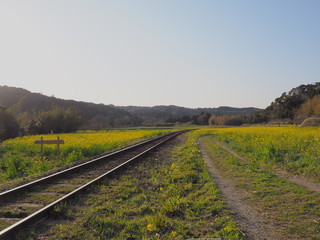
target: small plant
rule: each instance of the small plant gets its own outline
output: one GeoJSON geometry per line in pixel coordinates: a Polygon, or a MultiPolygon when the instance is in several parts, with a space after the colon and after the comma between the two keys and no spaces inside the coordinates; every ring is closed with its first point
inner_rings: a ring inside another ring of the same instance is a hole
{"type": "Polygon", "coordinates": [[[65,202],[59,204],[54,207],[54,211],[53,215],[54,215],[60,218],[63,218],[71,220],[73,218],[72,214],[72,210],[69,208],[67,203],[65,202]]]}
{"type": "Polygon", "coordinates": [[[4,155],[4,166],[5,172],[4,176],[6,180],[11,179],[22,177],[25,176],[28,163],[24,158],[22,154],[18,153],[14,154],[9,154],[11,153],[4,155]]]}
{"type": "Polygon", "coordinates": [[[68,154],[65,159],[64,161],[66,164],[70,164],[71,163],[76,162],[84,158],[83,154],[80,152],[73,151],[69,153],[68,154]]]}

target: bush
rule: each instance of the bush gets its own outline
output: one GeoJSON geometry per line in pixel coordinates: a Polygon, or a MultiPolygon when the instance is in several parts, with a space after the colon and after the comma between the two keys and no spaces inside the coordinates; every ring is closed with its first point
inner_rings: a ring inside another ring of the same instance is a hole
{"type": "Polygon", "coordinates": [[[234,116],[230,115],[232,116],[214,116],[210,117],[209,121],[209,125],[229,125],[238,126],[242,125],[245,121],[243,116],[234,116]]]}
{"type": "Polygon", "coordinates": [[[5,157],[5,161],[3,163],[6,170],[5,175],[5,179],[12,179],[16,178],[23,177],[25,174],[27,163],[21,154],[17,154],[13,155],[9,154],[5,157]]]}
{"type": "Polygon", "coordinates": [[[0,106],[0,141],[3,140],[16,137],[19,135],[19,126],[14,118],[11,114],[7,112],[5,108],[1,108],[0,106]]]}

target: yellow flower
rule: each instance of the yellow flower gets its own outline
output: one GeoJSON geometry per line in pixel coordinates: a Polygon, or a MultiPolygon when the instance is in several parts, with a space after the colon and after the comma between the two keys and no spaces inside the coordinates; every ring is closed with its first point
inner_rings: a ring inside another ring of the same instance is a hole
{"type": "Polygon", "coordinates": [[[153,224],[148,224],[147,227],[148,230],[151,231],[153,230],[153,224]]]}
{"type": "Polygon", "coordinates": [[[230,232],[232,231],[232,227],[228,226],[227,225],[224,229],[225,231],[230,232]]]}
{"type": "Polygon", "coordinates": [[[171,234],[171,235],[175,237],[176,235],[177,237],[177,232],[176,231],[172,231],[171,234]]]}

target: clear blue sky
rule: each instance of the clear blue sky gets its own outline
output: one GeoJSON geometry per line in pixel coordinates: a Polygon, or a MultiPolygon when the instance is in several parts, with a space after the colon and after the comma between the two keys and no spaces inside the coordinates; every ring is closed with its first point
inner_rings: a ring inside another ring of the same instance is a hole
{"type": "Polygon", "coordinates": [[[214,107],[223,106],[246,107],[251,106],[264,108],[282,93],[302,84],[314,83],[320,80],[320,0],[314,0],[209,0],[86,0],[0,0],[0,85],[5,85],[25,88],[31,91],[61,98],[124,106],[129,105],[149,106],[160,105],[176,105],[188,107],[214,107]]]}

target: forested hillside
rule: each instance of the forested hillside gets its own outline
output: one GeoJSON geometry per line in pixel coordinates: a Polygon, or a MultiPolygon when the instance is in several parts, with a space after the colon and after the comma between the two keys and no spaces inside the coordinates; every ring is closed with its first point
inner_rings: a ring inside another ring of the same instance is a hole
{"type": "Polygon", "coordinates": [[[88,128],[99,128],[116,126],[127,125],[135,125],[140,123],[139,119],[135,118],[129,113],[112,105],[97,104],[70,100],[65,100],[46,96],[39,93],[33,93],[25,89],[5,86],[0,86],[0,106],[7,108],[19,119],[19,116],[24,118],[24,121],[34,119],[39,112],[49,111],[55,108],[64,108],[62,109],[74,108],[80,115],[82,119],[82,124],[88,128]]]}
{"type": "Polygon", "coordinates": [[[317,99],[320,93],[320,82],[317,83],[305,85],[301,85],[297,87],[292,89],[288,92],[284,92],[281,96],[277,98],[264,110],[260,112],[256,113],[256,115],[259,115],[263,121],[282,120],[286,119],[290,121],[291,119],[299,123],[307,117],[314,115],[319,115],[320,111],[315,110],[320,107],[319,102],[317,99]]]}

